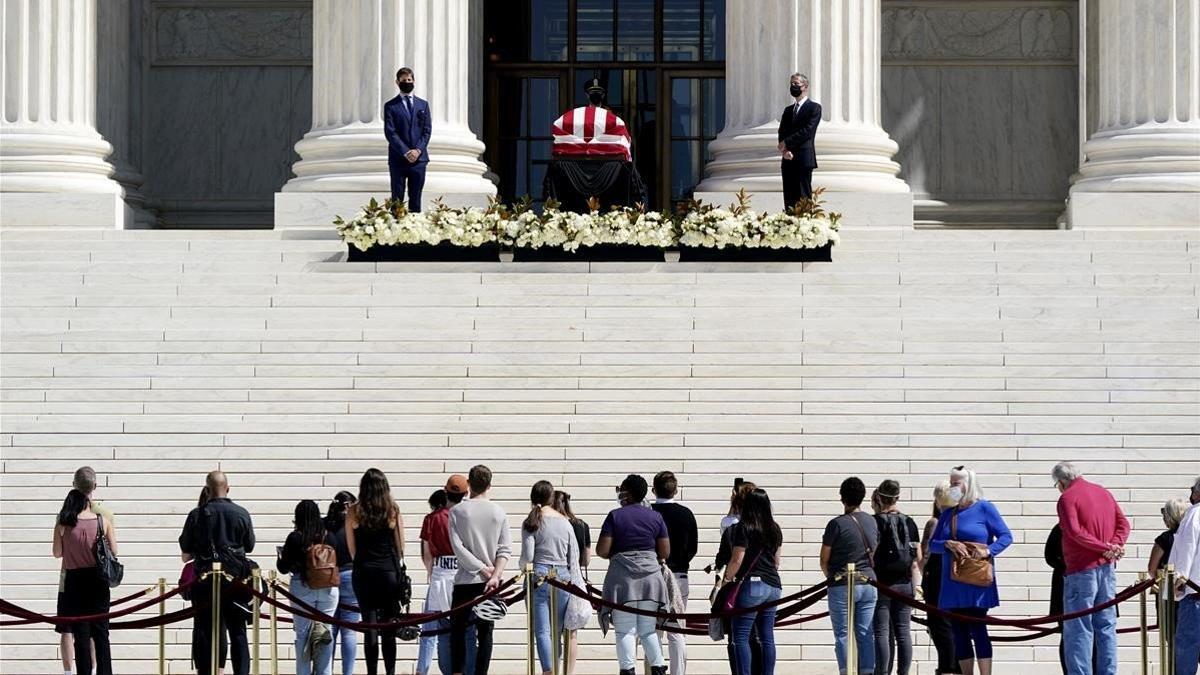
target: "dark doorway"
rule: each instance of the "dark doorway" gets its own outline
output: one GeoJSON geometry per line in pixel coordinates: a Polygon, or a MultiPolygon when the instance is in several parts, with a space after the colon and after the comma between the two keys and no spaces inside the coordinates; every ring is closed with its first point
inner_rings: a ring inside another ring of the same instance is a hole
{"type": "Polygon", "coordinates": [[[609,107],[626,121],[632,137],[634,159],[648,187],[649,208],[666,209],[690,197],[709,157],[708,145],[724,125],[724,54],[725,0],[490,0],[486,3],[484,56],[487,87],[484,105],[487,161],[500,178],[500,197],[509,202],[527,194],[539,202],[552,147],[550,125],[565,109],[586,104],[583,82],[597,76],[607,85],[609,107]]]}

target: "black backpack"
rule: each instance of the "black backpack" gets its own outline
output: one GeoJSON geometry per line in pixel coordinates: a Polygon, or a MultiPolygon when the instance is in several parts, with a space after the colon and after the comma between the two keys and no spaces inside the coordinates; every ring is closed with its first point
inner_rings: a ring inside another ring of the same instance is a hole
{"type": "Polygon", "coordinates": [[[908,517],[900,513],[886,513],[877,516],[880,531],[878,544],[874,559],[874,567],[881,576],[892,579],[901,579],[908,578],[916,555],[916,542],[912,541],[907,523],[908,517]]]}

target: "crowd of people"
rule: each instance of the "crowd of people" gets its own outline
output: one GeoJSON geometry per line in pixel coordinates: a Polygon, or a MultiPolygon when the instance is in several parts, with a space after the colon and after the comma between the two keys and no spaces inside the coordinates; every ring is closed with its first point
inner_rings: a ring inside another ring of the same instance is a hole
{"type": "MultiPolygon", "coordinates": [[[[903,598],[915,598],[951,614],[927,613],[927,628],[937,654],[936,673],[991,674],[992,646],[984,616],[1000,604],[994,562],[1014,541],[998,507],[986,499],[975,471],[958,465],[933,490],[932,514],[922,528],[900,509],[901,484],[889,478],[872,491],[866,513],[867,488],[857,476],[844,479],[839,490],[843,513],[829,520],[822,537],[819,564],[828,581],[827,600],[839,673],[908,675],[913,659],[911,607],[903,598]],[[858,663],[846,663],[853,640],[858,663]],[[846,583],[851,562],[859,579],[846,583]]],[[[639,643],[646,671],[652,675],[687,675],[687,642],[683,634],[667,631],[664,651],[663,620],[640,612],[678,613],[688,605],[690,571],[698,550],[698,526],[692,510],[674,500],[680,487],[674,474],[664,470],[650,482],[631,473],[616,488],[617,505],[603,521],[593,552],[608,561],[598,619],[602,631],[614,633],[619,675],[637,673],[639,643]]],[[[506,604],[496,596],[514,553],[505,510],[489,498],[493,473],[480,464],[464,475],[454,474],[430,498],[419,536],[426,582],[425,613],[449,612],[449,618],[422,626],[417,673],[488,675],[495,622],[504,616],[506,604]]],[[[410,605],[412,589],[405,562],[404,521],[384,472],[368,469],[355,492],[337,492],[323,515],[316,501],[303,499],[294,508],[293,530],[276,550],[276,569],[289,577],[290,596],[344,622],[391,623],[410,605]]],[[[775,602],[782,597],[783,534],[767,492],[750,481],[735,480],[716,558],[704,571],[717,573],[714,609],[738,609],[725,624],[732,675],[775,675],[775,602]]],[[[1059,491],[1058,524],[1047,539],[1046,559],[1054,571],[1050,615],[1086,610],[1115,598],[1115,566],[1124,556],[1131,525],[1113,495],[1064,461],[1053,468],[1050,479],[1059,491]]],[[[97,574],[96,541],[102,537],[117,554],[116,517],[95,498],[96,473],[86,466],[77,471],[53,531],[53,554],[62,560],[57,614],[64,617],[104,614],[109,610],[109,585],[97,574]]],[[[234,579],[251,578],[256,540],[250,512],[231,500],[228,477],[218,470],[207,475],[197,506],[189,513],[178,541],[184,566],[180,584],[200,578],[217,563],[234,579]]],[[[520,524],[519,567],[584,589],[593,548],[590,527],[573,513],[570,495],[541,479],[530,490],[530,512],[520,524]]],[[[250,672],[247,632],[251,599],[244,587],[226,582],[222,590],[218,663],[212,663],[211,583],[190,585],[188,597],[196,609],[191,655],[198,674],[250,672]]],[[[1149,561],[1150,573],[1172,563],[1182,580],[1200,580],[1200,477],[1186,499],[1172,499],[1161,508],[1166,530],[1155,539],[1149,561]]],[[[1060,654],[1065,675],[1117,673],[1116,606],[1063,622],[1060,654]]],[[[567,675],[574,673],[578,636],[567,624],[572,595],[540,582],[528,598],[541,672],[552,673],[555,655],[563,654],[567,675]]],[[[331,675],[339,655],[342,675],[353,674],[358,652],[358,632],[297,615],[293,616],[297,674],[331,675]]],[[[107,620],[94,620],[60,625],[64,673],[113,673],[107,620]]],[[[1200,595],[1182,582],[1177,589],[1176,658],[1178,675],[1195,675],[1200,654],[1200,595]]],[[[397,637],[416,638],[417,632],[386,628],[364,632],[367,675],[396,674],[397,637]]]]}

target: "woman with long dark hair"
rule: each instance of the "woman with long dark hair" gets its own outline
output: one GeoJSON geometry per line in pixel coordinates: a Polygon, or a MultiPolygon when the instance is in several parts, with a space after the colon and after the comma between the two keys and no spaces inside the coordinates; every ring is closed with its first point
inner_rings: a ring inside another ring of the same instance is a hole
{"type": "MultiPolygon", "coordinates": [[[[532,509],[522,525],[522,550],[520,558],[521,568],[532,562],[535,575],[539,577],[547,576],[553,569],[557,578],[567,583],[582,579],[579,570],[579,548],[570,520],[553,508],[554,487],[549,481],[541,480],[532,486],[530,498],[532,509]]],[[[558,627],[563,625],[569,594],[564,592],[557,593],[557,607],[550,606],[550,584],[540,584],[535,591],[530,606],[532,612],[538,654],[543,674],[547,675],[553,671],[554,663],[552,644],[561,640],[561,635],[551,635],[551,611],[556,612],[558,627]]]]}
{"type": "MultiPolygon", "coordinates": [[[[353,562],[352,584],[365,620],[369,622],[386,622],[395,619],[400,613],[404,534],[402,517],[392,496],[387,478],[380,469],[370,468],[361,477],[357,501],[347,509],[345,529],[347,544],[353,562]]],[[[365,650],[368,675],[377,675],[381,641],[385,674],[395,675],[396,645],[396,630],[367,631],[365,650]]]]}
{"type": "MultiPolygon", "coordinates": [[[[345,524],[348,507],[355,502],[355,494],[344,490],[338,492],[328,506],[325,521],[325,528],[334,538],[339,572],[338,603],[334,616],[341,621],[354,622],[362,621],[360,613],[351,607],[357,608],[358,601],[353,589],[352,576],[352,561],[347,544],[347,531],[345,524]]],[[[342,671],[343,675],[352,675],[357,655],[357,632],[334,625],[332,629],[335,657],[340,643],[342,671]]]]}
{"type": "MultiPolygon", "coordinates": [[[[314,547],[321,547],[330,554],[336,550],[336,541],[327,531],[318,505],[313,500],[302,500],[296,506],[294,512],[294,528],[279,551],[277,567],[280,572],[291,575],[289,590],[303,602],[331,615],[337,610],[338,598],[336,560],[335,555],[313,555],[314,547]]],[[[333,640],[328,635],[328,627],[296,614],[293,618],[296,649],[296,675],[332,675],[333,640]],[[326,634],[327,639],[321,639],[320,634],[326,634]]]]}
{"type": "MultiPolygon", "coordinates": [[[[738,608],[755,607],[779,599],[782,594],[782,585],[778,570],[781,558],[782,532],[774,518],[770,501],[765,490],[755,489],[744,493],[739,522],[731,527],[732,554],[724,574],[726,584],[742,579],[736,602],[738,608]]],[[[763,675],[773,675],[776,661],[776,650],[774,636],[775,606],[739,615],[732,619],[732,639],[739,674],[751,672],[751,648],[750,635],[753,628],[759,639],[763,675]]]]}
{"type": "MultiPolygon", "coordinates": [[[[72,489],[67,495],[56,521],[52,545],[54,557],[63,559],[63,606],[59,612],[64,616],[82,616],[108,613],[110,605],[110,590],[108,584],[98,575],[94,547],[100,531],[106,536],[113,554],[118,554],[113,524],[93,511],[87,496],[78,489],[72,489]]],[[[71,624],[76,665],[79,675],[93,675],[93,645],[95,656],[95,672],[99,675],[112,675],[112,668],[108,620],[99,620],[71,624]]]]}

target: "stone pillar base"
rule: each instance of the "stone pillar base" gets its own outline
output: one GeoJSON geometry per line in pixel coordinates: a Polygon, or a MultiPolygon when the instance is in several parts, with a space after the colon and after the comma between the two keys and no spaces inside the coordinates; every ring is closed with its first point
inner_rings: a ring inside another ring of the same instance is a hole
{"type": "MultiPolygon", "coordinates": [[[[349,219],[374,197],[381,203],[390,197],[390,193],[364,192],[279,192],[275,194],[274,229],[323,229],[334,232],[333,220],[337,215],[349,219]]],[[[434,200],[440,197],[447,206],[461,207],[466,206],[486,207],[489,195],[480,193],[440,193],[435,191],[425,190],[422,197],[422,207],[427,210],[433,207],[434,200]]]]}
{"type": "Polygon", "coordinates": [[[120,194],[107,193],[53,192],[0,192],[0,226],[5,229],[26,228],[48,228],[52,227],[102,229],[132,229],[137,227],[133,210],[128,206],[120,194]]]}
{"type": "Polygon", "coordinates": [[[1068,221],[1070,229],[1185,229],[1195,231],[1200,227],[1200,192],[1094,192],[1072,191],[1068,203],[1068,221]]]}
{"type": "MultiPolygon", "coordinates": [[[[823,193],[822,204],[826,210],[842,213],[841,228],[886,227],[913,228],[913,198],[910,192],[894,193],[840,191],[823,193]]],[[[784,209],[783,192],[762,192],[750,194],[752,207],[760,211],[778,212],[784,209]]],[[[720,206],[736,203],[736,192],[695,192],[695,198],[707,203],[720,206]]]]}

